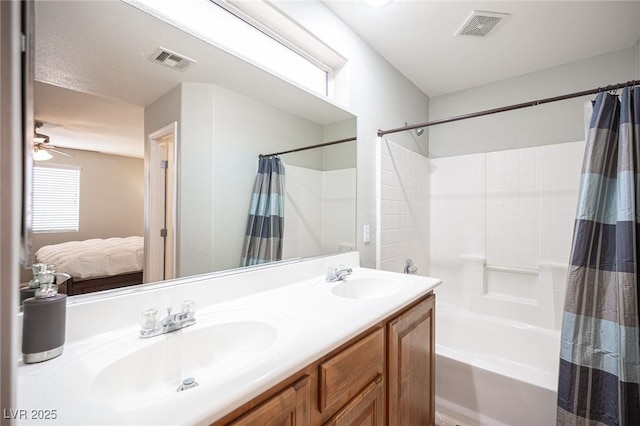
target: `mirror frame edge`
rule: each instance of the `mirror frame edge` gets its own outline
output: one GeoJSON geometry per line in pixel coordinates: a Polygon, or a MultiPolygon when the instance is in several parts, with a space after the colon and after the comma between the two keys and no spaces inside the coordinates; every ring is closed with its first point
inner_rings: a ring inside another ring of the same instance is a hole
{"type": "Polygon", "coordinates": [[[34,257],[32,239],[32,195],[33,161],[31,151],[33,146],[35,111],[34,91],[35,77],[35,5],[30,1],[21,2],[23,10],[22,15],[23,34],[22,71],[22,105],[23,135],[22,156],[23,160],[22,167],[22,226],[20,264],[25,268],[30,268],[33,263],[34,257]]]}

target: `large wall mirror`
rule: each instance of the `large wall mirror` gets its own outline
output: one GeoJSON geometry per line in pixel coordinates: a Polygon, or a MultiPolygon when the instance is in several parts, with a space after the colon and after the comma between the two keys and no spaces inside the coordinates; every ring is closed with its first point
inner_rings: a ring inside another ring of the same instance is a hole
{"type": "MultiPolygon", "coordinates": [[[[72,294],[239,268],[259,156],[355,137],[357,119],[348,112],[300,88],[290,84],[198,38],[121,1],[90,1],[70,2],[44,1],[35,3],[35,75],[34,90],[37,156],[52,157],[34,162],[34,205],[57,206],[72,191],[57,179],[68,170],[79,175],[78,224],[51,225],[45,217],[35,218],[32,245],[36,262],[55,263],[57,270],[74,276],[72,294]],[[196,61],[185,71],[157,62],[158,48],[196,61]],[[94,240],[115,238],[103,254],[88,254],[94,240]],[[81,260],[68,269],[69,257],[81,260]],[[134,246],[134,252],[125,252],[124,246],[134,246]]],[[[355,249],[356,140],[279,156],[285,164],[285,213],[283,261],[355,249]]],[[[23,269],[22,283],[32,279],[31,269],[23,269]]]]}

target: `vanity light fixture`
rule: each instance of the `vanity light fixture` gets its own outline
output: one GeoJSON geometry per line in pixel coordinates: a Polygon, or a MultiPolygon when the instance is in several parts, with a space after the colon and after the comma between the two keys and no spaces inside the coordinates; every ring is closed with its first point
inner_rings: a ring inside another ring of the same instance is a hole
{"type": "MultiPolygon", "coordinates": [[[[328,70],[322,69],[314,62],[306,58],[304,52],[301,54],[279,41],[273,36],[231,13],[227,7],[218,6],[228,1],[218,0],[203,1],[199,0],[122,0],[127,3],[150,14],[155,17],[189,33],[219,48],[244,59],[320,94],[327,96],[327,82],[328,70]]],[[[178,69],[172,65],[184,63],[180,59],[190,59],[162,48],[151,56],[152,61],[178,69]]]]}

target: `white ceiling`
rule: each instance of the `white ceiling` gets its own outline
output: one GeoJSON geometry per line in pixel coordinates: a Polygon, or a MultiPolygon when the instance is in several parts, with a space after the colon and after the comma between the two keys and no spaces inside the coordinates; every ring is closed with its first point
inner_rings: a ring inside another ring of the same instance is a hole
{"type": "MultiPolygon", "coordinates": [[[[325,109],[324,102],[209,44],[152,17],[121,1],[41,1],[36,2],[36,78],[40,82],[36,87],[36,118],[45,122],[41,132],[50,136],[52,145],[138,157],[143,157],[143,109],[181,82],[195,82],[217,84],[318,122],[329,123],[343,118],[339,109],[325,109]],[[197,60],[197,64],[184,73],[151,62],[147,58],[159,45],[197,60]]],[[[428,95],[435,96],[631,47],[640,39],[640,1],[519,1],[497,2],[473,1],[396,1],[377,9],[367,7],[358,0],[324,2],[329,7],[368,43],[428,95]],[[453,36],[473,10],[509,13],[509,17],[485,38],[453,36]]]]}
{"type": "Polygon", "coordinates": [[[325,4],[361,37],[424,92],[431,97],[485,84],[633,47],[640,38],[640,1],[395,1],[378,8],[372,8],[357,0],[341,1],[324,0],[325,4]],[[474,10],[511,14],[485,37],[454,36],[474,10]]]}

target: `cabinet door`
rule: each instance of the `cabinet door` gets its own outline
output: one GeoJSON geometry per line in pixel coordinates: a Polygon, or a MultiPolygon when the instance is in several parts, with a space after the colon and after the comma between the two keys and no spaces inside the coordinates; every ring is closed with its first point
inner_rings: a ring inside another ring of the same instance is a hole
{"type": "Polygon", "coordinates": [[[306,376],[294,384],[286,388],[257,407],[233,421],[228,425],[239,426],[310,426],[310,395],[309,378],[306,376]]]}
{"type": "Polygon", "coordinates": [[[379,375],[334,416],[323,425],[326,426],[384,426],[384,392],[382,376],[379,375]]]}
{"type": "Polygon", "coordinates": [[[413,308],[391,321],[388,326],[389,350],[388,385],[388,405],[389,425],[419,426],[435,425],[435,338],[435,296],[431,295],[413,308]]]}

